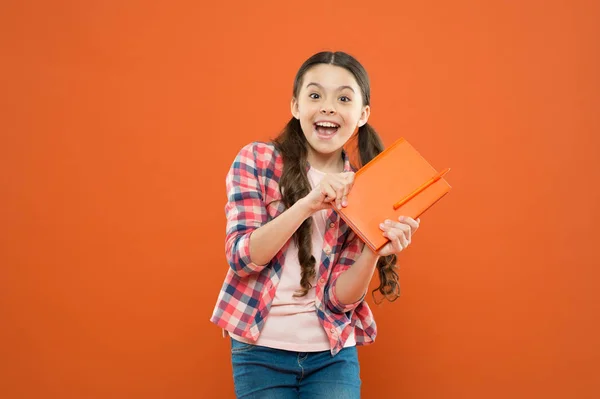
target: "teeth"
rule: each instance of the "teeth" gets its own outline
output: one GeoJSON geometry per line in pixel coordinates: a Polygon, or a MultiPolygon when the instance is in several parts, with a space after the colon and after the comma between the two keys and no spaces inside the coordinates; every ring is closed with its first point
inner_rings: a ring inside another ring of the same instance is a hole
{"type": "Polygon", "coordinates": [[[326,127],[336,128],[339,126],[335,124],[334,123],[324,122],[319,122],[318,121],[317,126],[326,127]]]}

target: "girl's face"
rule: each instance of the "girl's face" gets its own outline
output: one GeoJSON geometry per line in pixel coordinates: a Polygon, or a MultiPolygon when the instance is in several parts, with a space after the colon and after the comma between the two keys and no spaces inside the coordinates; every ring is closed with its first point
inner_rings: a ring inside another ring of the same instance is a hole
{"type": "Polygon", "coordinates": [[[344,68],[328,64],[318,64],[307,71],[302,80],[302,84],[297,98],[292,99],[292,115],[299,120],[304,134],[312,150],[321,155],[330,155],[341,149],[355,132],[357,128],[366,124],[370,113],[370,106],[364,106],[361,90],[352,73],[344,68]]]}

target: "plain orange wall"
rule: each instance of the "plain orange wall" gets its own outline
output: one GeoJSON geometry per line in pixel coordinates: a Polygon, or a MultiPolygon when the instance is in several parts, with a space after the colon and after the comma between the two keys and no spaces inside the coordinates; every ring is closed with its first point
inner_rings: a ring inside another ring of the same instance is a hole
{"type": "Polygon", "coordinates": [[[1,4],[0,119],[0,398],[233,398],[228,343],[208,320],[227,267],[224,257],[224,177],[236,151],[251,140],[273,138],[289,118],[289,100],[294,74],[304,59],[322,49],[345,50],[359,57],[372,78],[372,122],[388,144],[403,135],[438,168],[453,167],[448,179],[455,190],[422,218],[422,227],[409,250],[400,256],[402,295],[396,303],[373,306],[380,333],[375,345],[359,349],[365,398],[600,398],[600,258],[598,254],[600,189],[599,3],[592,1],[401,1],[214,2],[208,7],[197,1],[122,2],[12,1],[1,4]]]}

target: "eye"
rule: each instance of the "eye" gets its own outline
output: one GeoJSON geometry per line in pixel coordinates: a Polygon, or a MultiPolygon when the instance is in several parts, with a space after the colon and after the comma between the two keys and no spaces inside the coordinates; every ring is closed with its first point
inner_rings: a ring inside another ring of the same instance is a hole
{"type": "Polygon", "coordinates": [[[318,99],[320,97],[319,94],[315,93],[312,93],[308,96],[313,99],[318,99]]]}
{"type": "Polygon", "coordinates": [[[341,98],[340,96],[340,100],[343,102],[348,102],[352,100],[350,98],[346,96],[342,96],[341,98]]]}

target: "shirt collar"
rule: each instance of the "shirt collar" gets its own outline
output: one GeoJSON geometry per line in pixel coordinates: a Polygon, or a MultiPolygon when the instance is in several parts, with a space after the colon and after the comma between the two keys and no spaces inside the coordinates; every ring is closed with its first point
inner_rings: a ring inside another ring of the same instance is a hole
{"type": "MultiPolygon", "coordinates": [[[[354,172],[354,169],[350,162],[349,156],[348,155],[345,149],[342,148],[342,156],[344,163],[344,167],[343,171],[346,172],[354,172]]],[[[306,171],[310,170],[310,165],[308,161],[306,163],[306,171]]]]}

